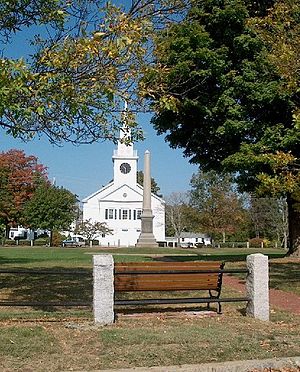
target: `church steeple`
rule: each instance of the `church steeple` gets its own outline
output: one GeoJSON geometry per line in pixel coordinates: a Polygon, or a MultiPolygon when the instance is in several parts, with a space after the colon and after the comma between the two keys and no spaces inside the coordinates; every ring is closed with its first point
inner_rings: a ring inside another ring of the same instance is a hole
{"type": "Polygon", "coordinates": [[[131,131],[129,127],[125,124],[124,123],[122,127],[120,130],[120,134],[118,143],[117,150],[118,155],[129,156],[133,156],[134,151],[133,148],[133,144],[128,142],[130,140],[131,136],[131,131]]]}
{"type": "Polygon", "coordinates": [[[117,147],[117,150],[114,150],[113,158],[114,168],[114,184],[122,186],[120,185],[126,184],[130,186],[136,186],[137,170],[137,163],[138,159],[137,152],[133,147],[133,143],[128,143],[127,139],[130,139],[130,129],[125,122],[120,130],[120,135],[117,147]]]}

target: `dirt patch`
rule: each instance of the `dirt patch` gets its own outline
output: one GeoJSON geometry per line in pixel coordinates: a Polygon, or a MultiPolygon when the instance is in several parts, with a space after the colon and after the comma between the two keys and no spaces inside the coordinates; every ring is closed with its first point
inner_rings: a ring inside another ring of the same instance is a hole
{"type": "MultiPolygon", "coordinates": [[[[269,292],[270,298],[270,302],[271,306],[284,310],[289,311],[295,314],[300,315],[300,297],[295,294],[286,292],[285,291],[273,289],[271,288],[269,292]]],[[[245,294],[245,281],[235,277],[227,275],[224,275],[223,280],[223,284],[240,292],[241,293],[245,294]]]]}

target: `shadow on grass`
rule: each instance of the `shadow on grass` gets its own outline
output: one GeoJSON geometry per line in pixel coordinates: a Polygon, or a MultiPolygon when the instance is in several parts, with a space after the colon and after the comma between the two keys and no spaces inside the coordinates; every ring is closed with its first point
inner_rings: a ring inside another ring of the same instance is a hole
{"type": "MultiPolygon", "coordinates": [[[[120,315],[124,315],[143,314],[148,315],[155,314],[159,313],[160,314],[172,313],[177,314],[189,312],[204,312],[208,310],[206,305],[199,306],[199,304],[195,304],[193,307],[192,305],[186,306],[167,306],[159,305],[155,306],[133,307],[128,307],[116,306],[116,319],[120,315]]],[[[216,305],[212,304],[209,311],[212,313],[216,313],[216,305]]]]}
{"type": "MultiPolygon", "coordinates": [[[[223,253],[217,254],[217,253],[212,255],[208,254],[200,254],[193,256],[170,256],[166,255],[162,257],[156,257],[152,259],[155,261],[176,262],[199,261],[216,261],[233,262],[246,261],[246,258],[249,254],[250,253],[231,255],[233,254],[221,254],[223,253]]],[[[285,255],[285,253],[273,253],[267,254],[269,253],[265,254],[270,258],[268,259],[275,258],[283,258],[285,255]]]]}
{"type": "Polygon", "coordinates": [[[274,262],[270,263],[271,281],[271,287],[276,289],[277,288],[281,289],[283,283],[286,283],[289,287],[298,286],[300,285],[300,263],[291,262],[281,263],[272,263],[274,262]]]}
{"type": "Polygon", "coordinates": [[[0,255],[0,265],[18,265],[30,264],[36,262],[45,262],[49,261],[49,258],[43,258],[45,259],[39,258],[35,259],[31,257],[26,258],[24,257],[14,257],[10,258],[6,257],[1,257],[0,255]]]}
{"type": "Polygon", "coordinates": [[[39,306],[32,306],[33,309],[37,309],[50,311],[56,311],[58,307],[43,304],[53,302],[61,304],[68,302],[85,303],[92,304],[92,269],[82,269],[78,270],[72,269],[67,269],[63,267],[54,267],[50,269],[42,271],[49,271],[49,274],[44,273],[42,274],[29,273],[33,270],[28,270],[29,274],[7,274],[2,273],[0,276],[0,306],[2,301],[7,301],[23,303],[39,303],[39,306]],[[53,271],[61,271],[68,274],[59,273],[55,274],[50,274],[53,271]]]}

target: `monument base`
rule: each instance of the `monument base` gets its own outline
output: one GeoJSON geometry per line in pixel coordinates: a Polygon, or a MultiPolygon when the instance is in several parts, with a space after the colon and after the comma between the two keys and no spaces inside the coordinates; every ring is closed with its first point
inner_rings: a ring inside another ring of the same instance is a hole
{"type": "Polygon", "coordinates": [[[136,247],[158,247],[158,243],[157,243],[153,233],[153,220],[154,216],[152,214],[151,209],[145,209],[144,207],[141,217],[141,232],[136,244],[136,247]]]}
{"type": "Polygon", "coordinates": [[[139,238],[136,244],[136,247],[143,247],[152,248],[158,247],[158,243],[157,243],[153,234],[151,233],[141,233],[139,238]]]}

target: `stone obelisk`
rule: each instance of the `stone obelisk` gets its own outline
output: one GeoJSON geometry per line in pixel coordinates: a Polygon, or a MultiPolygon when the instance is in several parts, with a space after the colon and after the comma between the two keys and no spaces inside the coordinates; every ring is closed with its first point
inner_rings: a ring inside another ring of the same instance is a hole
{"type": "Polygon", "coordinates": [[[143,191],[143,208],[141,216],[141,232],[136,245],[138,247],[158,247],[158,245],[153,234],[153,219],[154,217],[152,213],[151,206],[151,184],[150,161],[150,152],[146,149],[144,157],[144,168],[143,191]]]}

